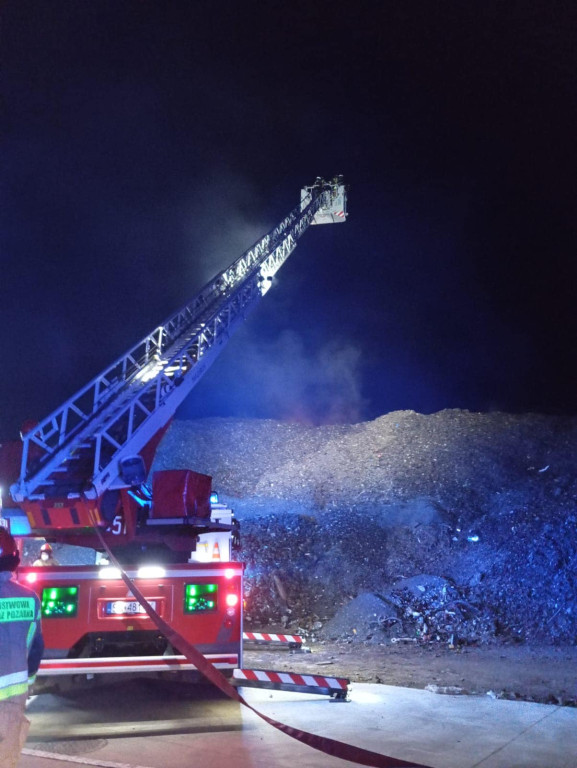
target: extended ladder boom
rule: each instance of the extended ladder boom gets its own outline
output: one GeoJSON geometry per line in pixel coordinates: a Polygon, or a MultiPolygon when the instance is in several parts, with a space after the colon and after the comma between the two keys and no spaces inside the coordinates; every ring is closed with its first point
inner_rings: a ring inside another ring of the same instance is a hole
{"type": "Polygon", "coordinates": [[[298,240],[311,224],[345,221],[346,217],[346,189],[340,176],[327,183],[318,177],[315,184],[302,190],[300,204],[280,224],[211,281],[187,304],[51,414],[23,436],[23,453],[20,479],[10,489],[16,502],[41,502],[45,499],[99,499],[107,490],[135,486],[145,480],[141,453],[169,423],[176,410],[214,361],[234,330],[270,287],[273,277],[296,246],[298,240]]]}

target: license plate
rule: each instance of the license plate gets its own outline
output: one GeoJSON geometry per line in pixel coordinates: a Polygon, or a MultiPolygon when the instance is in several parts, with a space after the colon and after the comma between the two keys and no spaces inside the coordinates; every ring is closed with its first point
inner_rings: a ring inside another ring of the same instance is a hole
{"type": "MultiPolygon", "coordinates": [[[[105,603],[104,610],[105,615],[128,615],[145,614],[146,612],[144,608],[136,601],[131,601],[119,600],[117,601],[109,601],[105,603]]],[[[149,602],[153,609],[156,609],[156,601],[149,601],[149,602]]]]}

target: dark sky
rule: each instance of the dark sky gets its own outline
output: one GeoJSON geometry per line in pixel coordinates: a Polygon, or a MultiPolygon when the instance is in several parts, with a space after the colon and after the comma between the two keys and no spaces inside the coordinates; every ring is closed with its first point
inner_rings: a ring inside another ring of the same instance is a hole
{"type": "Polygon", "coordinates": [[[162,3],[150,0],[18,2],[3,5],[1,36],[1,198],[0,213],[2,353],[0,435],[15,435],[23,419],[44,417],[186,301],[298,203],[300,186],[341,172],[350,186],[348,223],[310,229],[279,274],[274,287],[190,397],[180,414],[291,418],[317,423],[371,418],[399,408],[429,413],[444,408],[577,413],[576,225],[577,7],[573,2],[356,2],[216,0],[162,3]]]}

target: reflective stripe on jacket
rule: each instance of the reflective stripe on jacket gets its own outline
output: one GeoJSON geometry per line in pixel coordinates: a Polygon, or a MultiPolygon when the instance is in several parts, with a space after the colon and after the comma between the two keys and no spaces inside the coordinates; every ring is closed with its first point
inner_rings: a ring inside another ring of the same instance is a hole
{"type": "Polygon", "coordinates": [[[0,701],[28,692],[28,686],[34,679],[39,666],[44,648],[40,622],[40,601],[33,591],[11,579],[12,574],[8,572],[0,572],[0,701]]]}

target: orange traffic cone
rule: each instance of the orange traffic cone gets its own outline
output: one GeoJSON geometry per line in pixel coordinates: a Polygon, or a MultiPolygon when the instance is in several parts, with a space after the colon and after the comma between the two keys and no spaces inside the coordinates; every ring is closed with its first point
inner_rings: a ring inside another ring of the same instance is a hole
{"type": "Polygon", "coordinates": [[[220,561],[220,551],[219,547],[218,542],[215,542],[213,549],[212,560],[215,561],[220,561]]]}

